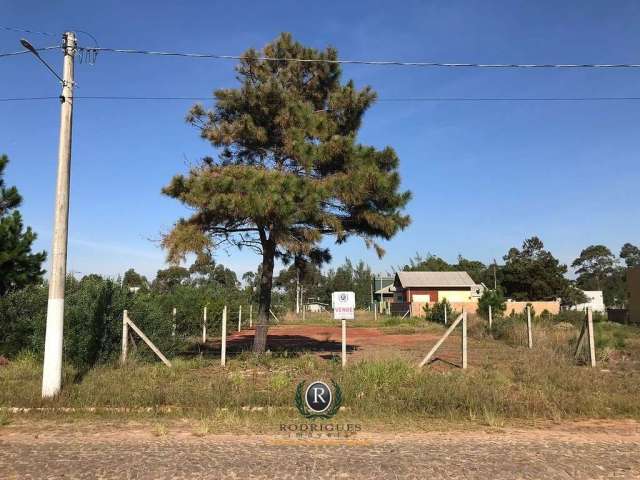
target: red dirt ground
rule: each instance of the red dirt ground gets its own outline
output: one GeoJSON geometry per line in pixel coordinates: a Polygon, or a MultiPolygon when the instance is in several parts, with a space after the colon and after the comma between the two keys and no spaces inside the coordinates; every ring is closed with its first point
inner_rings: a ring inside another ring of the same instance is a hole
{"type": "MultiPolygon", "coordinates": [[[[397,356],[417,361],[423,358],[440,337],[440,334],[425,332],[406,334],[389,334],[377,328],[349,327],[347,331],[347,344],[348,360],[397,356]]],[[[279,325],[269,327],[267,348],[271,350],[307,351],[326,359],[341,355],[341,330],[340,326],[298,325],[279,325]]],[[[230,354],[251,349],[254,333],[254,329],[246,329],[229,335],[227,341],[227,349],[230,354]]],[[[456,364],[460,364],[460,335],[452,334],[438,351],[436,355],[439,359],[456,364]]],[[[475,355],[471,348],[474,341],[469,338],[469,362],[473,360],[475,355]]],[[[213,341],[208,345],[214,350],[219,350],[219,341],[213,341]]]]}

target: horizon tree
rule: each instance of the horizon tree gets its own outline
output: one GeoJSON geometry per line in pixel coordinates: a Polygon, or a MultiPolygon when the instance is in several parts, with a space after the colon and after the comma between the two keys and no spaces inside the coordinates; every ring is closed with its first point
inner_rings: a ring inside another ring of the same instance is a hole
{"type": "Polygon", "coordinates": [[[46,258],[46,252],[32,253],[32,245],[38,236],[32,231],[31,227],[24,228],[21,213],[16,209],[22,204],[22,197],[15,186],[7,187],[4,180],[4,171],[9,162],[9,158],[5,155],[0,155],[0,297],[12,290],[18,289],[41,281],[44,273],[42,265],[46,258]]]}
{"type": "Polygon", "coordinates": [[[198,104],[190,110],[186,121],[199,129],[200,136],[218,149],[218,158],[206,157],[186,175],[176,175],[162,192],[194,210],[190,218],[181,218],[163,238],[162,243],[173,263],[183,261],[188,253],[229,246],[252,249],[262,257],[260,273],[257,323],[253,349],[259,353],[265,351],[275,260],[295,258],[318,265],[330,259],[329,249],[322,244],[326,236],[332,236],[339,245],[354,236],[361,238],[381,256],[385,253],[375,240],[389,239],[411,222],[401,211],[410,199],[410,191],[400,191],[399,160],[392,147],[380,149],[358,143],[357,136],[365,113],[375,101],[377,95],[369,86],[358,90],[352,80],[342,84],[337,49],[330,47],[320,51],[295,42],[290,34],[283,33],[259,52],[253,49],[246,50],[236,69],[239,87],[215,90],[215,106],[208,110],[198,104]]]}
{"type": "Polygon", "coordinates": [[[513,246],[504,257],[505,264],[502,268],[502,286],[507,297],[511,297],[517,300],[544,300],[561,297],[570,283],[564,276],[567,271],[567,266],[563,264],[548,251],[544,247],[544,243],[536,236],[524,240],[521,250],[513,246]]]}
{"type": "Polygon", "coordinates": [[[571,265],[574,268],[577,275],[577,283],[580,288],[587,290],[602,290],[604,289],[607,278],[613,275],[618,265],[618,261],[615,256],[607,246],[601,245],[591,245],[582,250],[579,256],[575,259],[571,265]]]}
{"type": "Polygon", "coordinates": [[[620,251],[620,258],[624,261],[627,268],[631,268],[633,267],[640,266],[640,250],[637,246],[630,243],[625,243],[622,247],[620,251]]]}

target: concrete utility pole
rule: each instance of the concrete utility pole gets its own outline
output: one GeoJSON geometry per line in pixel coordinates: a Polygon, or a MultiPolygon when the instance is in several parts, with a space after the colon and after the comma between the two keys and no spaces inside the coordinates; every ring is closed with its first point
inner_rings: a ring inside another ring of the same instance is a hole
{"type": "Polygon", "coordinates": [[[54,220],[53,240],[51,256],[51,273],[48,300],[42,387],[42,398],[52,397],[60,393],[62,376],[64,300],[67,254],[70,173],[72,128],[74,73],[74,58],[76,51],[76,38],[74,32],[65,32],[64,37],[63,50],[64,54],[63,69],[63,81],[61,99],[61,119],[59,139],[58,164],[54,220]]]}

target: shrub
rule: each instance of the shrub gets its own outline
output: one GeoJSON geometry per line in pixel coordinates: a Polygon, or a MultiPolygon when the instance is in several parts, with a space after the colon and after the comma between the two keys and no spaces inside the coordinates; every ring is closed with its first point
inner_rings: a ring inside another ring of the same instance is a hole
{"type": "Polygon", "coordinates": [[[452,308],[450,304],[445,297],[441,302],[437,302],[430,306],[427,304],[423,307],[427,320],[438,323],[444,324],[445,316],[445,310],[446,312],[446,317],[449,324],[454,320],[458,313],[452,308]]]}
{"type": "Polygon", "coordinates": [[[492,314],[493,319],[502,317],[506,308],[506,303],[501,291],[497,290],[490,290],[486,289],[483,293],[478,302],[478,313],[488,319],[489,306],[491,306],[492,314]]]}
{"type": "Polygon", "coordinates": [[[15,357],[22,349],[31,348],[37,326],[45,323],[47,303],[47,289],[43,286],[32,286],[21,290],[15,291],[0,297],[0,354],[9,357],[15,357]]]}
{"type": "MultiPolygon", "coordinates": [[[[69,277],[66,284],[64,327],[64,361],[83,371],[92,366],[116,358],[120,353],[123,310],[128,309],[131,320],[167,355],[174,353],[183,346],[185,338],[197,336],[201,333],[203,306],[208,305],[208,330],[212,336],[220,331],[222,307],[225,301],[237,305],[243,300],[226,291],[212,287],[180,286],[167,293],[148,291],[130,292],[117,281],[103,278],[98,275],[89,275],[80,280],[69,277]],[[176,308],[176,336],[172,336],[173,328],[172,309],[176,308]]],[[[14,359],[21,351],[30,350],[34,355],[41,357],[44,349],[48,288],[45,284],[12,292],[0,298],[0,354],[14,359]]],[[[145,347],[137,350],[140,357],[153,357],[153,353],[145,347]]]]}

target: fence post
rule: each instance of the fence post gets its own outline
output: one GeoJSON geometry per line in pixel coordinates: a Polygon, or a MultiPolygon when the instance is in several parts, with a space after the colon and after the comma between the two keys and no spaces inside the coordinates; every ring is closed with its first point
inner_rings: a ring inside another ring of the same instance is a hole
{"type": "Polygon", "coordinates": [[[531,310],[530,306],[527,306],[527,321],[528,341],[528,348],[531,349],[533,348],[532,327],[531,318],[531,310]]]}
{"type": "Polygon", "coordinates": [[[240,304],[239,308],[238,317],[238,331],[241,331],[241,327],[242,311],[242,307],[240,304]]]}
{"type": "Polygon", "coordinates": [[[444,308],[444,324],[446,327],[447,323],[447,306],[445,303],[444,308]]]}
{"type": "Polygon", "coordinates": [[[302,307],[302,316],[303,324],[306,320],[306,306],[303,302],[302,307]]]}
{"type": "Polygon", "coordinates": [[[492,306],[490,305],[488,306],[489,312],[488,310],[489,316],[488,318],[489,322],[489,329],[493,328],[492,327],[492,306]]]}
{"type": "Polygon", "coordinates": [[[252,304],[250,304],[249,307],[249,326],[251,329],[252,325],[252,304]]]}
{"type": "Polygon", "coordinates": [[[223,309],[222,318],[221,346],[221,366],[225,367],[226,363],[226,333],[227,311],[227,306],[225,305],[223,309]]]}
{"type": "Polygon", "coordinates": [[[588,337],[589,347],[590,363],[591,367],[595,367],[596,365],[595,349],[594,338],[593,317],[591,308],[587,308],[587,323],[588,337]]]}
{"type": "Polygon", "coordinates": [[[207,306],[204,306],[203,315],[202,339],[202,344],[206,343],[207,339],[207,306]]]}
{"type": "Polygon", "coordinates": [[[173,321],[172,328],[172,337],[175,337],[176,333],[176,315],[177,311],[176,307],[174,307],[172,313],[172,323],[173,321]]]}
{"type": "Polygon", "coordinates": [[[128,324],[132,329],[149,347],[161,360],[164,364],[170,367],[172,366],[170,362],[145,334],[135,324],[135,323],[130,320],[127,314],[126,319],[128,324]]]}
{"type": "Polygon", "coordinates": [[[462,322],[464,315],[461,313],[452,323],[444,334],[436,343],[429,352],[424,358],[419,365],[420,368],[427,364],[432,357],[435,353],[449,336],[458,325],[462,322]]]}
{"type": "Polygon", "coordinates": [[[122,343],[121,360],[121,364],[125,364],[127,359],[128,341],[128,314],[127,310],[124,310],[122,320],[122,343]]]}
{"type": "Polygon", "coordinates": [[[467,313],[463,308],[462,329],[462,368],[465,369],[467,368],[467,313]]]}
{"type": "Polygon", "coordinates": [[[377,321],[377,313],[378,307],[377,302],[374,302],[373,307],[374,307],[373,309],[374,317],[374,321],[377,321]]]}

